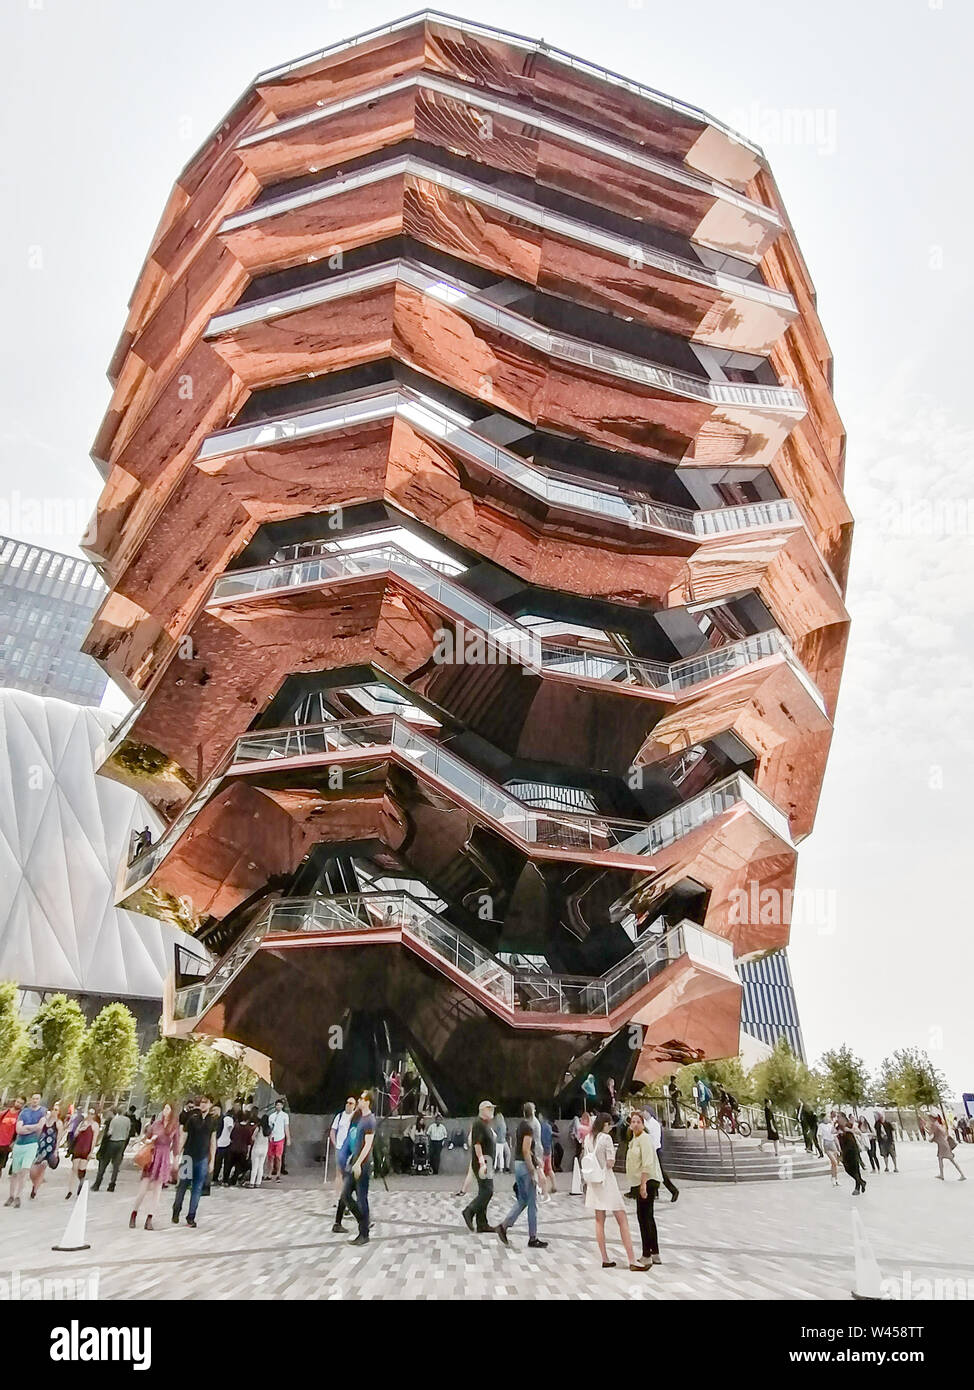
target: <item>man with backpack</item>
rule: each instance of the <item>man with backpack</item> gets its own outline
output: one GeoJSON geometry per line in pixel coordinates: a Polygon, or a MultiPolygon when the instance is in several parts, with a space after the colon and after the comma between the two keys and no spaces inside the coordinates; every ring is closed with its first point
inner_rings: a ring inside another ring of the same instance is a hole
{"type": "Polygon", "coordinates": [[[694,1097],[698,1107],[703,1128],[709,1128],[709,1109],[712,1099],[712,1093],[705,1079],[695,1075],[693,1089],[694,1097]]]}

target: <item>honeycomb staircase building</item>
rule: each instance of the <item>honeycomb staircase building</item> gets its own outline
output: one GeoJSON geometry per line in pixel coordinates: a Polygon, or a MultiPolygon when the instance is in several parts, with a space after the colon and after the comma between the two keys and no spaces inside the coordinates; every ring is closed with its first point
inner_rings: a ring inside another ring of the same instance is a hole
{"type": "Polygon", "coordinates": [[[843,494],[844,440],[812,284],[762,152],[702,112],[538,42],[425,12],[260,75],[177,180],[144,264],[109,373],[114,393],[93,453],[105,480],[88,551],[110,587],[85,646],[136,703],[106,749],[102,772],[136,787],[167,819],[166,833],[120,872],[119,904],[177,922],[207,949],[205,966],[177,951],[171,1031],[233,1039],[268,1055],[295,1109],[330,1105],[408,1048],[440,1104],[460,1114],[480,1098],[565,1100],[588,1073],[622,1084],[737,1051],[741,992],[735,962],[785,946],[798,843],[813,828],[849,625],[843,597],[852,524],[843,494]]]}

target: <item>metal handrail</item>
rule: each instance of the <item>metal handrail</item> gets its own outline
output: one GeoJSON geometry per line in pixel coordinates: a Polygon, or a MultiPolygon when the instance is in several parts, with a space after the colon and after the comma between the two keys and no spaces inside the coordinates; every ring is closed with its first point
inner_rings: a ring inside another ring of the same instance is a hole
{"type": "MultiPolygon", "coordinates": [[[[724,675],[775,655],[782,655],[794,669],[802,667],[786,637],[776,628],[670,663],[548,642],[441,572],[392,543],[354,550],[334,550],[324,540],[317,554],[225,574],[215,581],[209,602],[217,604],[277,591],[385,572],[392,573],[428,595],[434,602],[481,630],[509,658],[531,670],[541,670],[628,686],[676,692],[724,675]]],[[[824,700],[803,667],[800,676],[824,712],[824,700]]]]}
{"type": "Polygon", "coordinates": [[[725,968],[732,968],[733,951],[730,942],[715,936],[694,923],[684,922],[641,944],[603,975],[590,977],[513,969],[406,891],[285,899],[271,903],[214,968],[207,980],[175,991],[174,1019],[196,1018],[209,1009],[248,962],[269,934],[361,930],[398,930],[471,979],[510,1012],[541,1012],[604,1018],[668,966],[692,950],[700,956],[699,942],[706,941],[710,949],[702,952],[725,960],[725,968]]]}
{"type": "Polygon", "coordinates": [[[596,371],[647,385],[670,393],[706,403],[805,413],[805,399],[792,387],[714,381],[543,327],[528,317],[484,298],[474,286],[455,277],[432,274],[413,261],[401,259],[333,278],[316,287],[303,287],[217,316],[207,325],[205,336],[214,337],[248,323],[297,311],[301,308],[358,293],[378,285],[400,282],[447,305],[450,309],[478,323],[485,324],[553,358],[589,365],[596,371]]]}
{"type": "Polygon", "coordinates": [[[476,433],[470,421],[407,387],[383,390],[345,404],[315,408],[285,418],[238,426],[207,435],[198,454],[200,462],[230,453],[291,442],[384,419],[401,419],[425,437],[485,467],[523,491],[549,505],[624,524],[626,528],[704,538],[766,527],[804,524],[799,511],[792,499],[774,499],[699,512],[656,501],[647,495],[582,482],[539,467],[476,433]]]}
{"type": "MultiPolygon", "coordinates": [[[[747,214],[771,227],[780,228],[780,219],[772,208],[748,198],[728,186],[688,168],[655,156],[643,148],[630,147],[620,141],[571,124],[545,110],[514,101],[489,91],[421,71],[289,117],[282,118],[241,137],[236,143],[239,149],[254,147],[278,139],[294,130],[304,128],[404,91],[421,89],[459,100],[467,106],[524,121],[561,139],[732,204],[747,214]]],[[[794,303],[791,296],[758,282],[754,287],[768,291],[768,302],[794,303]]],[[[741,277],[723,275],[724,280],[738,281],[741,277]]]]}
{"type": "Polygon", "coordinates": [[[236,740],[206,783],[202,785],[161,839],[127,866],[123,887],[128,890],[154,872],[198,812],[219,780],[235,764],[327,755],[358,748],[389,748],[398,752],[414,766],[441,780],[502,830],[526,843],[553,849],[648,858],[739,803],[746,803],[785,844],[792,844],[787,816],[743,773],[735,772],[699,795],[648,822],[569,812],[557,813],[530,808],[448,749],[415,730],[399,716],[384,715],[307,725],[292,725],[245,734],[236,740]]]}

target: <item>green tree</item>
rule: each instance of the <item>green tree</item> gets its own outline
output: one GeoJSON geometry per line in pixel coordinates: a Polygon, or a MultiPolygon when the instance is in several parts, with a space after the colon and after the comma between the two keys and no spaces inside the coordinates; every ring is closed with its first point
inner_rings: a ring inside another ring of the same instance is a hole
{"type": "Polygon", "coordinates": [[[119,1001],[105,1006],[88,1027],[78,1049],[78,1056],[81,1086],[105,1102],[115,1103],[122,1094],[130,1089],[138,1067],[139,1058],[135,1019],[127,1006],[119,1001]]]}
{"type": "Polygon", "coordinates": [[[919,1111],[922,1107],[943,1109],[942,1097],[948,1087],[945,1076],[935,1067],[926,1053],[916,1048],[908,1048],[896,1051],[882,1063],[877,1081],[877,1091],[884,1102],[897,1108],[913,1108],[919,1124],[919,1111]]]}
{"type": "Polygon", "coordinates": [[[147,1098],[155,1104],[162,1104],[169,1100],[178,1106],[186,1096],[204,1090],[207,1071],[210,1063],[210,1050],[192,1039],[168,1037],[160,1037],[150,1046],[143,1060],[142,1076],[147,1098]]]}
{"type": "Polygon", "coordinates": [[[855,1056],[846,1044],[836,1049],[825,1052],[821,1060],[822,1082],[824,1093],[832,1101],[840,1105],[851,1106],[857,1109],[864,1104],[869,1088],[869,1079],[865,1065],[861,1058],[855,1056]]]}
{"type": "Polygon", "coordinates": [[[20,1017],[17,1001],[17,986],[13,981],[0,982],[0,1086],[17,1071],[26,1042],[26,1030],[20,1017]]]}
{"type": "Polygon", "coordinates": [[[792,1114],[797,1108],[800,1101],[812,1102],[817,1099],[818,1085],[815,1076],[801,1060],[795,1055],[784,1036],[780,1036],[770,1056],[755,1065],[751,1074],[755,1097],[759,1101],[769,1098],[772,1106],[792,1114]]]}
{"type": "Polygon", "coordinates": [[[18,1070],[19,1082],[28,1093],[36,1091],[50,1101],[76,1090],[79,1083],[78,1049],[85,1032],[85,1020],[77,1001],[57,993],[42,1005],[28,1027],[26,1044],[21,1054],[18,1070]]]}
{"type": "Polygon", "coordinates": [[[209,1053],[208,1063],[202,1086],[203,1091],[212,1096],[222,1105],[233,1100],[236,1096],[252,1094],[256,1088],[259,1078],[242,1060],[243,1048],[233,1056],[211,1047],[204,1050],[209,1053]]]}

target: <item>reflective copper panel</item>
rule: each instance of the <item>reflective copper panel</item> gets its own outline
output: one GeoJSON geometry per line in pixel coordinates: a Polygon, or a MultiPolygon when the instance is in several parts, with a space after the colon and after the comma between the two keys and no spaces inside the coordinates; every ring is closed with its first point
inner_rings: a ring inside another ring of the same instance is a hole
{"type": "Polygon", "coordinates": [[[197,939],[167,989],[166,1029],[234,1041],[265,1059],[295,1108],[329,1106],[409,1049],[440,1104],[467,1113],[480,1097],[571,1104],[583,1075],[648,1082],[689,1061],[737,1052],[741,995],[734,962],[786,944],[798,844],[812,829],[829,748],[848,631],[844,592],[853,522],[843,495],[844,433],[831,396],[831,360],[807,270],[762,152],[700,110],[533,40],[424,12],[260,75],[178,178],[143,266],[109,371],[113,396],[92,452],[105,484],[86,544],[110,588],[85,644],[134,702],[104,750],[102,772],[139,789],[168,819],[166,834],[119,870],[119,901],[178,923],[197,939]]]}

